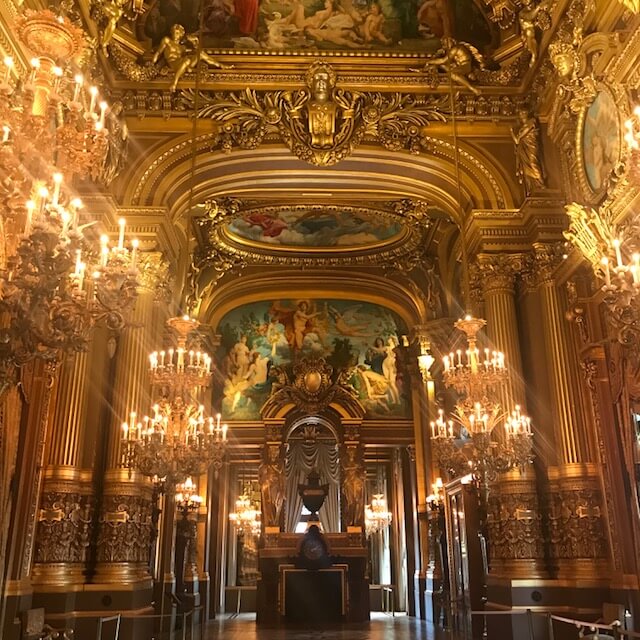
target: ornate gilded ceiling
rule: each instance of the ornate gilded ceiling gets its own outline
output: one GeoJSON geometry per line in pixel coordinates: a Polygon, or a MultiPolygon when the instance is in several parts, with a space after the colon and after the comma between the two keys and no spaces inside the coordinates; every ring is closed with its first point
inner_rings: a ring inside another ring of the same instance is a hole
{"type": "MultiPolygon", "coordinates": [[[[537,162],[542,155],[533,110],[546,108],[552,130],[561,117],[548,109],[555,71],[549,60],[549,45],[560,46],[567,15],[612,22],[609,9],[589,0],[556,0],[540,3],[529,0],[192,0],[81,0],[79,12],[71,16],[86,23],[95,38],[94,64],[103,72],[113,106],[107,120],[114,151],[109,177],[97,176],[109,195],[94,194],[94,202],[113,224],[121,214],[134,221],[149,245],[171,241],[170,254],[192,306],[239,279],[268,277],[274,270],[315,272],[341,283],[350,279],[354,289],[364,289],[364,277],[382,277],[388,290],[397,286],[422,318],[434,300],[427,292],[434,268],[449,301],[459,283],[455,278],[462,255],[459,234],[463,229],[470,246],[494,247],[507,241],[520,248],[542,233],[552,237],[563,226],[560,193],[566,179],[553,161],[535,181],[522,175],[523,161],[537,162]],[[206,202],[240,202],[232,215],[201,215],[206,202]],[[426,209],[422,218],[397,212],[393,204],[411,200],[426,209]],[[516,135],[530,135],[526,151],[516,135]]],[[[590,111],[583,110],[585,126],[598,131],[608,102],[621,97],[604,86],[590,111]]],[[[598,191],[596,163],[583,162],[582,184],[595,195],[598,191]]],[[[566,82],[570,95],[588,94],[587,82],[573,79],[566,82]]],[[[581,69],[591,62],[586,47],[581,69]]]]}

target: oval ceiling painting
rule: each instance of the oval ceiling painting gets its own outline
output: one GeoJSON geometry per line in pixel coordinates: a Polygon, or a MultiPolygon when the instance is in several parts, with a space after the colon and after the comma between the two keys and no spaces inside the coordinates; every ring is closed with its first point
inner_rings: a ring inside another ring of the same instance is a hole
{"type": "Polygon", "coordinates": [[[404,227],[391,215],[386,212],[364,207],[316,205],[318,206],[297,205],[263,207],[245,210],[235,219],[226,226],[226,233],[230,239],[255,246],[267,246],[271,249],[323,250],[339,248],[344,249],[367,249],[391,243],[403,234],[404,227]]]}

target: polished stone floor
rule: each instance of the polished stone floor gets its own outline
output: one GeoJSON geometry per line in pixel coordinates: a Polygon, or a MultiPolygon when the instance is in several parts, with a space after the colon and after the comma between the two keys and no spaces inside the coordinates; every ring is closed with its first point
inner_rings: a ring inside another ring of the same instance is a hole
{"type": "Polygon", "coordinates": [[[460,636],[455,636],[449,633],[435,630],[433,626],[423,621],[403,615],[392,616],[373,613],[371,621],[363,625],[348,625],[335,629],[269,629],[257,628],[255,622],[255,614],[242,614],[234,618],[227,614],[207,625],[204,631],[203,640],[383,640],[390,638],[397,640],[465,640],[460,636]]]}

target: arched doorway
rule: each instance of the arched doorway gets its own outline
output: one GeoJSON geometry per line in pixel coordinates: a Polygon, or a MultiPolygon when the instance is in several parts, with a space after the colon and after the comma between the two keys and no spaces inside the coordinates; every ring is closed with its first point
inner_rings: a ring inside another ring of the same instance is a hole
{"type": "MultiPolygon", "coordinates": [[[[334,370],[321,358],[309,360],[302,358],[293,365],[293,376],[289,379],[283,378],[280,388],[271,395],[262,409],[265,437],[259,476],[261,487],[263,531],[258,557],[260,577],[257,587],[257,624],[286,625],[291,617],[285,596],[292,581],[305,579],[304,570],[295,564],[300,551],[301,534],[295,532],[303,513],[296,489],[299,483],[314,468],[325,473],[326,478],[339,485],[320,517],[331,552],[332,566],[325,570],[340,574],[334,586],[342,592],[342,610],[338,617],[344,621],[358,622],[369,619],[369,600],[367,571],[367,550],[364,534],[364,505],[366,476],[360,430],[365,411],[348,384],[332,375],[334,370]]],[[[317,607],[323,607],[321,591],[317,607]]]]}
{"type": "Polygon", "coordinates": [[[285,460],[286,492],[285,502],[287,506],[284,521],[284,532],[305,533],[308,524],[310,513],[304,506],[298,488],[314,470],[320,478],[320,484],[327,487],[327,495],[318,513],[321,530],[326,533],[341,531],[340,468],[340,454],[338,428],[329,417],[313,415],[295,419],[287,430],[285,442],[286,446],[285,460]]]}

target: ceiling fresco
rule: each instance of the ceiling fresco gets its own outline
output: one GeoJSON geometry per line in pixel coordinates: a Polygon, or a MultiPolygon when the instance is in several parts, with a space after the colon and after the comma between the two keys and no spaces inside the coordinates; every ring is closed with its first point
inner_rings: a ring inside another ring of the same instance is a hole
{"type": "Polygon", "coordinates": [[[216,331],[221,337],[221,344],[217,355],[221,389],[215,391],[215,397],[222,397],[222,413],[226,420],[258,420],[262,406],[272,391],[280,370],[290,368],[299,357],[326,358],[336,374],[346,370],[346,378],[365,407],[369,417],[382,416],[410,417],[409,404],[405,395],[408,391],[398,359],[398,346],[402,335],[406,334],[406,328],[398,315],[383,307],[367,302],[331,299],[281,299],[249,303],[226,313],[216,331]]]}
{"type": "Polygon", "coordinates": [[[373,247],[397,239],[403,230],[403,225],[383,212],[362,207],[312,206],[297,205],[299,206],[284,206],[264,207],[244,211],[226,226],[226,232],[231,238],[257,245],[264,245],[276,250],[281,249],[316,249],[320,250],[334,248],[344,249],[373,247]]]}
{"type": "Polygon", "coordinates": [[[441,46],[441,37],[451,37],[471,43],[484,52],[493,44],[492,27],[474,0],[154,0],[146,12],[135,19],[134,30],[140,40],[151,40],[154,47],[169,35],[173,24],[181,24],[189,34],[196,31],[202,25],[203,45],[214,49],[269,50],[284,50],[355,51],[385,50],[414,52],[435,51],[441,46]]]}

